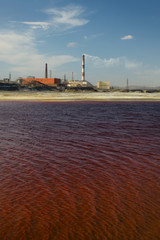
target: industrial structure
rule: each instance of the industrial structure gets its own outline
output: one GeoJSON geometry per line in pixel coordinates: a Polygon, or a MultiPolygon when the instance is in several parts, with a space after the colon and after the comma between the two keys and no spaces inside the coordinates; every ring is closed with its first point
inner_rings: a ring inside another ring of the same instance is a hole
{"type": "Polygon", "coordinates": [[[25,78],[19,78],[15,81],[11,81],[11,73],[9,73],[9,77],[7,78],[3,78],[0,82],[0,90],[11,91],[19,91],[17,90],[24,91],[69,91],[80,91],[98,91],[102,92],[112,91],[129,92],[133,91],[140,92],[160,92],[160,88],[146,88],[129,86],[129,81],[127,77],[125,88],[113,87],[110,88],[110,82],[108,81],[98,81],[97,83],[97,87],[92,85],[91,83],[86,80],[85,73],[85,56],[83,53],[82,58],[82,75],[81,80],[74,80],[74,72],[72,72],[72,80],[68,80],[67,81],[66,74],[64,74],[64,79],[57,78],[53,78],[52,76],[52,72],[50,69],[49,79],[48,76],[48,66],[46,62],[45,65],[45,69],[44,78],[37,78],[34,76],[29,76],[25,78]]]}
{"type": "Polygon", "coordinates": [[[110,82],[108,81],[101,81],[97,82],[97,89],[102,90],[109,90],[110,88],[110,82]]]}
{"type": "Polygon", "coordinates": [[[82,55],[82,81],[85,81],[85,55],[82,55]]]}
{"type": "Polygon", "coordinates": [[[22,78],[18,79],[18,83],[25,86],[26,85],[44,86],[45,85],[52,87],[56,87],[60,85],[61,83],[61,79],[59,78],[48,78],[48,67],[46,62],[45,67],[45,78],[35,78],[34,76],[30,76],[26,78],[22,78]]]}
{"type": "MultiPolygon", "coordinates": [[[[82,79],[80,80],[74,80],[73,71],[72,74],[72,80],[68,80],[66,79],[66,75],[64,75],[64,81],[59,78],[52,78],[51,70],[50,72],[50,76],[48,79],[48,67],[46,62],[45,65],[45,69],[44,78],[37,78],[34,76],[29,76],[25,78],[19,78],[15,81],[14,86],[12,86],[12,90],[14,88],[22,89],[35,90],[58,90],[73,89],[86,90],[90,90],[94,89],[93,85],[87,81],[86,82],[85,75],[85,55],[82,55],[82,79]]],[[[2,80],[5,82],[0,81],[1,83],[1,88],[6,89],[11,89],[11,85],[14,85],[13,84],[13,82],[9,84],[11,78],[11,74],[10,73],[9,78],[2,80]]]]}
{"type": "Polygon", "coordinates": [[[46,62],[45,67],[45,77],[47,80],[48,76],[48,67],[46,62]]]}
{"type": "Polygon", "coordinates": [[[89,88],[93,88],[92,84],[91,84],[85,80],[85,55],[82,55],[82,80],[74,80],[73,73],[72,71],[72,80],[66,80],[66,75],[65,75],[63,84],[60,78],[48,78],[48,67],[46,62],[45,67],[45,78],[35,78],[34,76],[30,76],[26,78],[19,78],[17,81],[20,85],[25,87],[25,86],[30,88],[37,87],[44,87],[48,86],[49,87],[53,87],[57,88],[58,87],[63,88],[76,89],[74,88],[80,89],[89,88]]]}
{"type": "Polygon", "coordinates": [[[74,88],[81,89],[93,89],[93,85],[87,81],[85,79],[85,55],[82,55],[82,79],[80,80],[73,80],[73,71],[72,74],[72,80],[67,80],[66,83],[67,88],[74,89],[72,88],[76,89],[74,88]]]}
{"type": "Polygon", "coordinates": [[[126,90],[129,91],[129,82],[127,77],[127,81],[126,90]]]}
{"type": "Polygon", "coordinates": [[[67,83],[67,88],[93,88],[93,85],[91,84],[87,81],[73,80],[68,80],[67,83]]]}
{"type": "Polygon", "coordinates": [[[20,81],[21,85],[27,85],[29,83],[35,83],[36,85],[36,81],[38,83],[41,83],[45,85],[52,86],[56,87],[61,84],[61,79],[57,78],[22,78],[20,81]]]}

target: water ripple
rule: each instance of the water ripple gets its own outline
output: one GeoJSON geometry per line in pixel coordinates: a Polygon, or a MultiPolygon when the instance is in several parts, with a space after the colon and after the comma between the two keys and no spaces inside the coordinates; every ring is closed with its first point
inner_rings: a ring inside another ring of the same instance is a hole
{"type": "Polygon", "coordinates": [[[5,240],[53,240],[91,240],[122,240],[151,240],[158,240],[160,235],[159,224],[160,226],[160,186],[159,182],[160,170],[160,115],[158,102],[146,103],[67,103],[40,103],[0,102],[0,179],[0,239],[5,240]]]}

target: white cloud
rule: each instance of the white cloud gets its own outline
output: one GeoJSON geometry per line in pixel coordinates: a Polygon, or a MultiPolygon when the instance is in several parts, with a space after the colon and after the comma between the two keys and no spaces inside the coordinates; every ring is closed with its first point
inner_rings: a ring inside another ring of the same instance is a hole
{"type": "Polygon", "coordinates": [[[91,63],[93,63],[94,66],[99,67],[103,67],[101,66],[106,67],[111,67],[111,66],[119,64],[119,60],[120,62],[119,58],[111,58],[107,60],[106,58],[103,59],[97,56],[93,56],[86,54],[85,53],[86,58],[86,62],[87,61],[91,63]]]}
{"type": "Polygon", "coordinates": [[[155,86],[155,87],[160,85],[159,83],[160,75],[160,68],[157,68],[149,66],[135,60],[129,59],[128,58],[124,56],[115,58],[108,58],[110,59],[102,58],[95,56],[85,54],[86,58],[86,63],[88,72],[90,68],[90,74],[88,74],[88,80],[93,81],[93,79],[100,79],[106,81],[106,80],[111,81],[111,84],[116,85],[123,85],[124,83],[124,79],[129,78],[133,85],[155,86]]]}
{"type": "Polygon", "coordinates": [[[101,34],[92,34],[88,36],[84,36],[84,39],[87,40],[94,39],[99,37],[103,35],[101,34]]]}
{"type": "Polygon", "coordinates": [[[33,29],[37,29],[40,28],[44,30],[48,29],[50,28],[55,30],[53,31],[62,31],[76,27],[79,27],[84,25],[88,23],[90,21],[84,18],[83,19],[83,14],[85,11],[85,10],[82,6],[72,5],[68,5],[68,6],[60,8],[54,8],[48,9],[44,11],[48,16],[49,14],[49,18],[47,21],[39,22],[33,22],[25,21],[20,23],[22,23],[30,26],[32,30],[33,29]]]}
{"type": "Polygon", "coordinates": [[[103,59],[97,56],[93,56],[86,54],[85,53],[86,57],[86,61],[87,61],[93,64],[94,66],[99,67],[108,67],[106,68],[112,67],[116,67],[120,66],[125,68],[128,69],[134,69],[140,67],[142,64],[133,60],[130,60],[125,57],[120,57],[107,59],[105,58],[103,59]]]}
{"type": "Polygon", "coordinates": [[[78,47],[78,43],[74,42],[69,42],[67,45],[67,47],[74,48],[78,47]]]}
{"type": "Polygon", "coordinates": [[[44,63],[47,63],[46,62],[50,65],[56,67],[60,66],[63,64],[77,61],[80,60],[76,58],[68,55],[52,56],[45,55],[38,53],[38,52],[34,43],[35,42],[35,38],[34,37],[31,33],[27,33],[22,35],[14,32],[8,31],[10,32],[0,32],[0,58],[1,62],[4,62],[11,65],[11,67],[10,71],[15,72],[20,75],[24,76],[25,75],[36,75],[38,76],[44,73],[44,63]]]}
{"type": "Polygon", "coordinates": [[[22,22],[23,24],[30,25],[32,29],[42,28],[44,30],[48,29],[50,24],[49,22],[22,22]]]}
{"type": "Polygon", "coordinates": [[[63,25],[68,28],[79,27],[77,26],[82,26],[88,23],[89,21],[81,17],[85,10],[83,7],[74,5],[70,5],[62,8],[52,8],[45,11],[51,15],[51,22],[54,26],[58,27],[62,25],[63,25]]]}
{"type": "Polygon", "coordinates": [[[131,35],[127,35],[123,37],[122,36],[121,40],[129,40],[133,39],[133,36],[131,35]]]}

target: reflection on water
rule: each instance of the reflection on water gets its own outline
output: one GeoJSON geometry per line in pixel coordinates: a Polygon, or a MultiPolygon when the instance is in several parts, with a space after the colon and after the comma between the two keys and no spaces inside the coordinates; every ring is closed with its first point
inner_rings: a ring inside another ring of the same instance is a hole
{"type": "Polygon", "coordinates": [[[160,169],[160,110],[160,104],[155,102],[145,103],[45,103],[32,103],[0,102],[0,235],[0,240],[48,240],[52,239],[57,240],[136,240],[158,240],[160,235],[160,187],[159,183],[160,169]]]}

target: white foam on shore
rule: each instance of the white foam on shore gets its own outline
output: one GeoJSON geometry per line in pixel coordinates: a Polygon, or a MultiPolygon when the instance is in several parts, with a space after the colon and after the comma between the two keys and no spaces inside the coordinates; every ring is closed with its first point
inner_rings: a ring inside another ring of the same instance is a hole
{"type": "Polygon", "coordinates": [[[125,100],[132,101],[144,100],[153,101],[160,101],[160,92],[154,93],[150,93],[130,92],[49,92],[51,91],[43,92],[25,92],[15,91],[17,92],[0,91],[0,100],[3,101],[9,100],[22,101],[51,101],[121,101],[125,100]]]}

